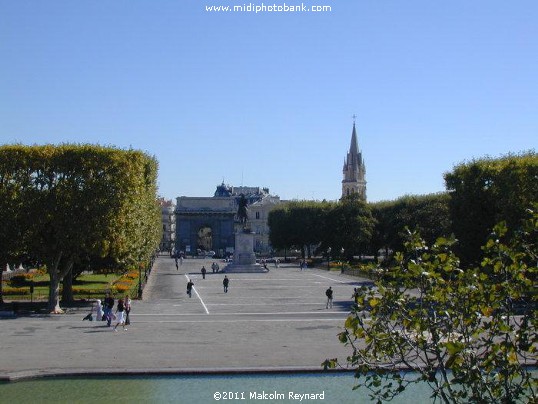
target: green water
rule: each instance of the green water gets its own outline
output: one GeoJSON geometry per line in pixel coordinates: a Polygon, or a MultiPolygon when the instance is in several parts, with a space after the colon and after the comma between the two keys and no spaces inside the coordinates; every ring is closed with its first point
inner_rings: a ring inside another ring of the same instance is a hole
{"type": "MultiPolygon", "coordinates": [[[[312,374],[246,375],[214,376],[169,376],[105,377],[64,379],[60,378],[33,380],[0,384],[0,403],[12,404],[21,403],[190,403],[194,404],[217,403],[339,403],[367,403],[371,402],[366,392],[360,390],[352,391],[355,381],[352,373],[335,373],[330,375],[312,374]],[[317,394],[317,399],[303,394],[317,394]],[[290,397],[290,392],[298,395],[290,397]]],[[[426,386],[413,386],[413,388],[401,394],[395,402],[399,403],[430,403],[430,392],[426,386]]]]}

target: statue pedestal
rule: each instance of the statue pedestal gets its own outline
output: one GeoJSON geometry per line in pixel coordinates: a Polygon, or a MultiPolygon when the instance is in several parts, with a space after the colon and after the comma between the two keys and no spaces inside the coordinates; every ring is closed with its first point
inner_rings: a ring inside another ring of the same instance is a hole
{"type": "Polygon", "coordinates": [[[237,231],[235,234],[235,246],[233,262],[224,268],[221,272],[269,272],[264,267],[256,263],[256,258],[254,252],[254,233],[243,231],[237,231]]]}

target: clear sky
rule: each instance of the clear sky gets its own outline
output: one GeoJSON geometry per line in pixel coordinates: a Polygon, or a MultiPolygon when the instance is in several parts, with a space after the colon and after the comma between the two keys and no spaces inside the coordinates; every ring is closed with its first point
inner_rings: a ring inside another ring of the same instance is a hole
{"type": "MultiPolygon", "coordinates": [[[[370,201],[393,199],[406,194],[425,194],[444,190],[443,173],[465,160],[538,148],[538,0],[303,0],[304,7],[331,6],[331,12],[206,12],[209,6],[262,6],[262,0],[0,0],[0,143],[96,143],[143,150],[159,159],[159,194],[170,199],[179,196],[211,196],[218,184],[262,186],[284,199],[339,199],[341,192],[342,167],[349,145],[355,113],[359,143],[366,165],[367,194],[370,201]]],[[[300,0],[286,0],[288,6],[301,6],[300,0]]],[[[284,5],[284,1],[270,0],[263,5],[284,5]]]]}

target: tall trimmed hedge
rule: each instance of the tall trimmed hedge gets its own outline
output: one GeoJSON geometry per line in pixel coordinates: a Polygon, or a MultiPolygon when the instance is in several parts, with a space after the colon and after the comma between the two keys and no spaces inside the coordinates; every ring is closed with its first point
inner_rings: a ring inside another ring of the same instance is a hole
{"type": "Polygon", "coordinates": [[[270,242],[274,248],[295,248],[302,249],[305,256],[311,256],[310,246],[319,244],[318,253],[325,252],[330,246],[333,257],[340,256],[342,247],[346,256],[351,257],[362,254],[366,251],[374,227],[374,223],[369,206],[359,198],[351,196],[343,199],[339,202],[293,201],[283,204],[270,212],[268,220],[270,231],[270,242]]]}
{"type": "Polygon", "coordinates": [[[148,260],[158,246],[161,230],[159,209],[157,203],[157,176],[158,164],[155,158],[137,150],[123,150],[95,145],[62,144],[58,145],[6,145],[0,147],[0,197],[3,209],[0,213],[1,224],[10,223],[1,241],[11,240],[2,246],[0,257],[3,266],[9,259],[24,258],[45,263],[51,279],[49,307],[52,312],[59,311],[59,283],[76,262],[91,255],[108,259],[120,266],[126,266],[148,260]]]}
{"type": "Polygon", "coordinates": [[[461,164],[455,167],[453,171],[444,175],[447,189],[451,194],[450,209],[455,235],[459,241],[457,249],[460,257],[466,264],[477,263],[481,256],[481,248],[495,224],[505,220],[509,229],[518,229],[526,215],[526,210],[530,208],[533,202],[538,202],[538,154],[532,151],[518,155],[508,155],[497,159],[489,158],[484,158],[461,164]]]}
{"type": "Polygon", "coordinates": [[[447,193],[421,195],[407,195],[392,201],[383,201],[370,204],[376,223],[374,234],[371,245],[373,255],[380,249],[398,251],[403,249],[408,237],[407,228],[412,231],[418,231],[428,243],[432,243],[439,237],[451,235],[452,229],[449,211],[449,201],[450,197],[447,193]]]}

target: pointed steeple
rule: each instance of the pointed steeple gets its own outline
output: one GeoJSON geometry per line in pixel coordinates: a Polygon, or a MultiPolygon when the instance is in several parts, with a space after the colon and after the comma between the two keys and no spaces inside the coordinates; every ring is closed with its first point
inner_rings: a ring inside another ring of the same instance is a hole
{"type": "Polygon", "coordinates": [[[351,141],[350,146],[349,153],[354,156],[358,154],[358,143],[356,131],[355,123],[354,121],[353,126],[351,141]]]}
{"type": "Polygon", "coordinates": [[[355,120],[355,116],[353,116],[354,120],[350,146],[347,156],[344,163],[343,172],[344,177],[342,183],[342,198],[353,193],[358,193],[364,199],[366,199],[365,167],[361,152],[359,150],[355,120]]]}

